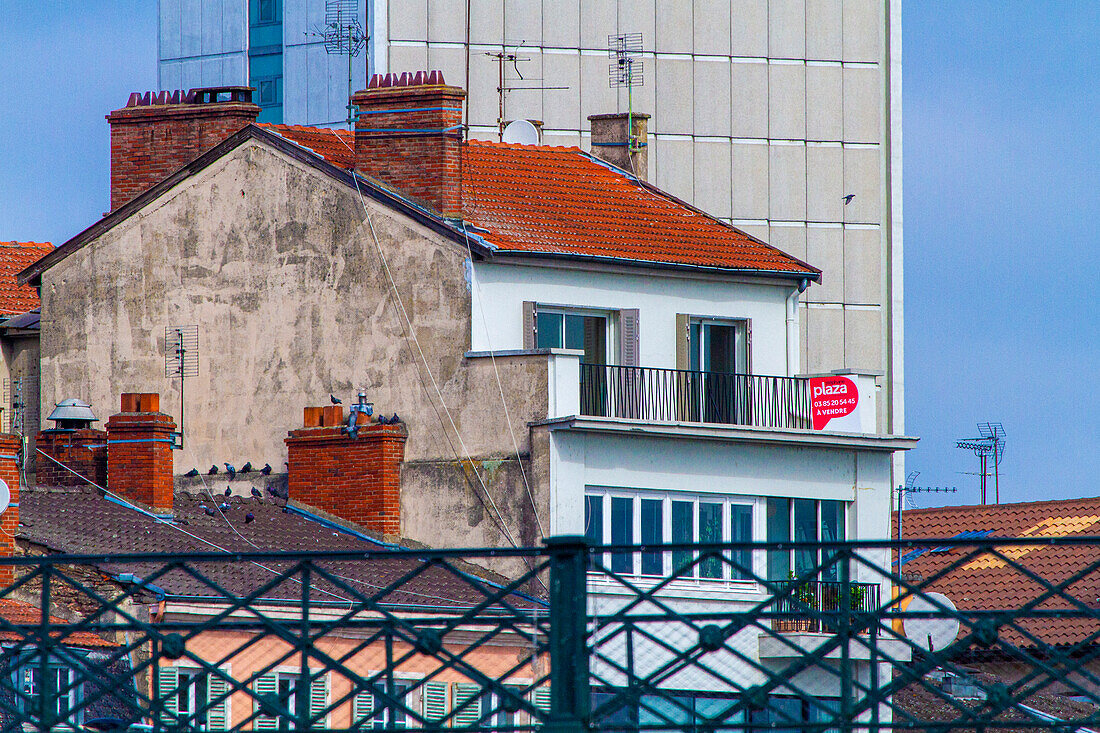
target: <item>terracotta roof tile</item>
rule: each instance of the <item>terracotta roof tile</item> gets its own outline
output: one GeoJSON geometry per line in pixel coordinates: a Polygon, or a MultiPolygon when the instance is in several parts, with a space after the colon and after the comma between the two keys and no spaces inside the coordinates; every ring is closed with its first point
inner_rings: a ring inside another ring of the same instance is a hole
{"type": "MultiPolygon", "coordinates": [[[[1013,565],[1017,563],[1053,586],[1067,581],[1083,569],[1100,562],[1100,544],[1025,545],[1009,541],[995,546],[996,554],[968,546],[953,548],[923,546],[924,552],[912,551],[902,569],[907,576],[931,578],[946,570],[946,574],[930,583],[926,589],[946,594],[960,610],[994,610],[1019,609],[1038,599],[1048,588],[1013,565]]],[[[1100,497],[997,505],[959,506],[905,511],[903,527],[905,539],[954,538],[962,533],[986,532],[988,538],[1100,536],[1100,497]]],[[[1100,632],[1100,615],[1085,619],[1078,609],[1069,615],[1079,618],[1056,618],[1034,615],[1017,617],[1016,623],[1047,644],[1073,644],[1100,632]]],[[[1100,609],[1100,571],[1092,571],[1066,587],[1065,592],[1041,603],[1040,609],[1079,607],[1068,599],[1100,609]]],[[[1007,637],[1014,643],[1026,643],[1019,631],[1006,628],[1007,637]]]]}
{"type": "Polygon", "coordinates": [[[25,313],[39,306],[39,299],[34,287],[29,286],[17,286],[14,276],[54,249],[50,243],[0,241],[0,315],[11,315],[25,313]]]}
{"type": "MultiPolygon", "coordinates": [[[[0,617],[4,622],[14,625],[35,625],[41,623],[41,610],[34,605],[12,599],[0,599],[0,617]]],[[[117,647],[115,643],[108,641],[88,632],[75,632],[63,638],[64,642],[70,646],[82,648],[100,648],[117,647]]],[[[18,641],[27,637],[17,631],[0,631],[0,641],[18,641]]],[[[50,615],[50,622],[62,627],[66,626],[66,621],[50,615]]]]}
{"type": "MultiPolygon", "coordinates": [[[[463,219],[478,229],[477,234],[499,251],[604,258],[647,263],[800,274],[816,277],[819,270],[606,164],[576,148],[470,141],[464,148],[463,175],[463,219]]],[[[351,131],[298,126],[259,125],[307,148],[334,165],[348,170],[354,167],[354,137],[351,131]]]]}

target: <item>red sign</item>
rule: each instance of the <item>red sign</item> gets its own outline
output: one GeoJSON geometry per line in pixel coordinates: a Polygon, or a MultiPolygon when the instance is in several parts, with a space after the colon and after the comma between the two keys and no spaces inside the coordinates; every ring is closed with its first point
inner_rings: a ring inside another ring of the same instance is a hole
{"type": "Polygon", "coordinates": [[[810,378],[812,426],[816,430],[822,430],[831,420],[849,415],[856,409],[859,397],[855,383],[849,378],[841,376],[810,378]]]}

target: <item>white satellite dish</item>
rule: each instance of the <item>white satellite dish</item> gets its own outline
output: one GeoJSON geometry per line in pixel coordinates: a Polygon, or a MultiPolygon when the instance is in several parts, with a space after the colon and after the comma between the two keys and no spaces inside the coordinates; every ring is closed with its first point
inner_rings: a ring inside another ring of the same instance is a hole
{"type": "Polygon", "coordinates": [[[10,490],[6,482],[2,479],[0,479],[0,514],[2,514],[9,508],[11,500],[11,495],[10,490]]]}
{"type": "Polygon", "coordinates": [[[953,602],[946,596],[940,593],[930,592],[913,597],[904,605],[903,612],[907,614],[917,613],[924,614],[939,614],[942,617],[905,618],[903,624],[905,636],[918,647],[928,651],[937,651],[943,649],[955,641],[960,631],[960,623],[955,614],[957,609],[953,602]],[[946,614],[952,614],[948,619],[942,616],[946,614]]]}
{"type": "Polygon", "coordinates": [[[536,145],[540,142],[537,128],[530,122],[526,120],[516,120],[509,123],[503,130],[502,142],[507,143],[527,145],[536,145]]]}

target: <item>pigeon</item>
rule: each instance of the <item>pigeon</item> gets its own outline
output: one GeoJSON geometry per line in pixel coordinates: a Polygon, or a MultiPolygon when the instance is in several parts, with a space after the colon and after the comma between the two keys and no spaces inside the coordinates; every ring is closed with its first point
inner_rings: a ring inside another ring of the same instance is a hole
{"type": "Polygon", "coordinates": [[[855,198],[855,194],[849,194],[843,197],[844,203],[845,207],[846,206],[851,203],[854,198],[855,198]]]}
{"type": "Polygon", "coordinates": [[[223,512],[227,511],[231,508],[229,503],[225,502],[224,502],[219,506],[219,510],[223,512]]]}
{"type": "Polygon", "coordinates": [[[259,499],[263,499],[263,495],[260,490],[253,486],[251,489],[251,494],[254,498],[259,499]]]}
{"type": "Polygon", "coordinates": [[[253,513],[249,512],[245,516],[244,520],[246,524],[250,523],[254,521],[255,517],[253,513]]]}
{"type": "Polygon", "coordinates": [[[201,507],[204,511],[206,515],[211,517],[215,516],[215,512],[212,508],[202,505],[201,507]]]}
{"type": "Polygon", "coordinates": [[[401,423],[401,421],[397,413],[394,413],[390,419],[390,424],[392,425],[396,425],[401,423]]]}
{"type": "Polygon", "coordinates": [[[224,495],[227,497],[231,496],[232,492],[232,491],[231,487],[227,485],[226,490],[225,488],[224,495]]]}
{"type": "Polygon", "coordinates": [[[216,475],[219,471],[218,467],[216,465],[212,465],[208,472],[206,473],[209,475],[216,475]]]}
{"type": "Polygon", "coordinates": [[[194,468],[183,475],[189,478],[193,478],[199,476],[199,471],[194,468]]]}
{"type": "Polygon", "coordinates": [[[338,398],[334,395],[330,394],[330,400],[333,405],[337,405],[342,404],[342,400],[338,398]]]}
{"type": "Polygon", "coordinates": [[[242,467],[238,473],[246,474],[252,472],[253,468],[251,462],[246,462],[242,467]]]}
{"type": "Polygon", "coordinates": [[[226,470],[230,476],[230,480],[234,479],[237,472],[235,467],[228,463],[224,463],[226,470]]]}
{"type": "Polygon", "coordinates": [[[265,463],[264,467],[259,471],[263,475],[268,475],[272,472],[272,468],[269,463],[265,463]]]}
{"type": "Polygon", "coordinates": [[[275,487],[269,484],[266,488],[268,492],[269,493],[273,496],[277,496],[277,492],[275,487]]]}

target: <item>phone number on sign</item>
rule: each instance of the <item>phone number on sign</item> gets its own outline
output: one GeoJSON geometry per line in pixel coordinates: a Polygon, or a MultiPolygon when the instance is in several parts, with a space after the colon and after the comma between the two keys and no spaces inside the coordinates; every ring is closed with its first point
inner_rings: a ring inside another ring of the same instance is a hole
{"type": "Polygon", "coordinates": [[[845,398],[843,399],[827,400],[816,403],[820,407],[843,406],[856,404],[856,398],[845,398]]]}

